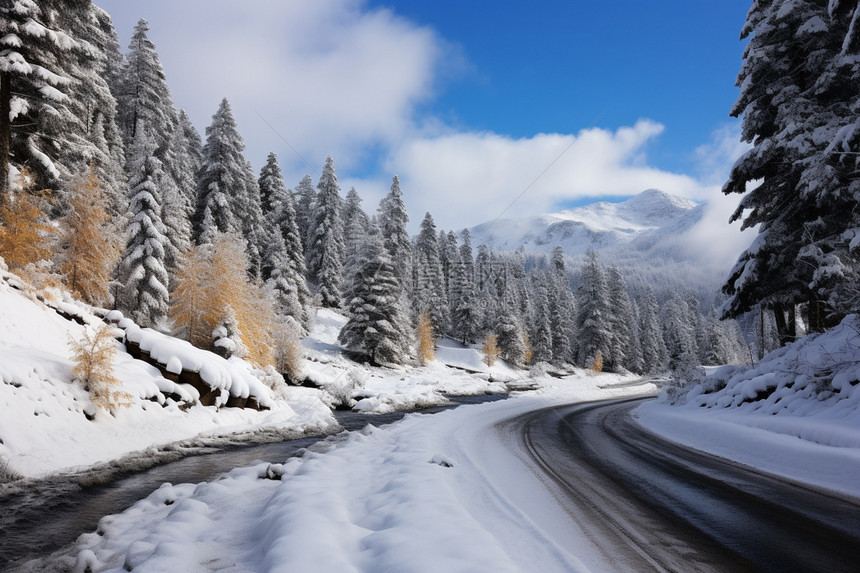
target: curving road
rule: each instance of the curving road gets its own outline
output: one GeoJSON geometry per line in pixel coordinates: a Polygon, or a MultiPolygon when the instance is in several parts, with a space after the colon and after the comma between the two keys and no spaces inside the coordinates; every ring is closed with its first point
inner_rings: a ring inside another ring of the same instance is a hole
{"type": "Polygon", "coordinates": [[[591,541],[619,571],[819,571],[834,572],[860,571],[860,500],[846,498],[769,475],[671,443],[641,429],[629,413],[640,400],[618,400],[540,409],[501,423],[500,430],[518,442],[525,453],[542,471],[542,477],[573,519],[592,535],[591,541]]]}

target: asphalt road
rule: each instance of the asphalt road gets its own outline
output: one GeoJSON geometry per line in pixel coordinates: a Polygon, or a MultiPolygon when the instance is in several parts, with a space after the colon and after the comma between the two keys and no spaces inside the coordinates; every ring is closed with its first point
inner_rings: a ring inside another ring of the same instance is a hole
{"type": "Polygon", "coordinates": [[[499,429],[520,442],[520,447],[541,471],[543,480],[616,571],[738,571],[825,572],[860,571],[860,501],[778,478],[668,442],[643,430],[629,413],[640,401],[624,400],[546,408],[504,422],[499,429]]]}

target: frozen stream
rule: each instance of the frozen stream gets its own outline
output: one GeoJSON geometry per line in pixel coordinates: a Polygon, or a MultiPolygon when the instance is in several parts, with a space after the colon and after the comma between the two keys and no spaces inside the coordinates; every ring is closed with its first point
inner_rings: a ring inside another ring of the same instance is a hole
{"type": "MultiPolygon", "coordinates": [[[[203,454],[190,456],[138,472],[122,475],[106,484],[83,486],[74,479],[52,479],[37,483],[32,489],[0,497],[0,570],[4,570],[18,563],[44,556],[74,541],[80,534],[95,530],[100,517],[121,512],[156,489],[163,483],[197,483],[209,480],[232,469],[261,461],[279,464],[325,437],[307,437],[287,441],[223,448],[203,454]]],[[[378,415],[344,411],[335,413],[339,423],[347,430],[358,430],[369,424],[380,426],[400,420],[408,411],[378,415]]],[[[465,404],[473,404],[502,399],[507,395],[489,395],[485,396],[451,397],[453,405],[422,409],[419,413],[433,413],[465,404]]]]}

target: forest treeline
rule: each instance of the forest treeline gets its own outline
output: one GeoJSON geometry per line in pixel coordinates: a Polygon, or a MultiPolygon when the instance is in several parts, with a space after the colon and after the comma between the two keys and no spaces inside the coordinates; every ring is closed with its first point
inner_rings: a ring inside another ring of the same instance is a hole
{"type": "MultiPolygon", "coordinates": [[[[724,289],[728,298],[706,306],[692,296],[645,288],[632,295],[620,270],[604,266],[592,250],[574,276],[560,248],[544,259],[472,246],[468,231],[439,230],[428,212],[413,238],[398,176],[376,209],[366,210],[356,189],[342,193],[332,157],[327,158],[316,183],[308,174],[288,189],[275,154],[269,154],[260,172],[254,173],[228,101],[222,100],[202,138],[184,111],[176,109],[146,21],[139,21],[124,54],[108,14],[87,0],[15,0],[0,10],[0,255],[9,267],[38,284],[61,283],[89,304],[118,308],[141,325],[172,333],[197,345],[265,365],[278,363],[320,307],[337,309],[349,318],[339,340],[348,351],[377,363],[401,363],[424,357],[442,335],[472,346],[493,337],[502,358],[513,364],[568,364],[645,373],[704,363],[717,364],[754,358],[775,344],[773,330],[785,339],[800,317],[813,329],[844,314],[853,302],[851,249],[860,244],[815,196],[813,184],[802,200],[784,192],[820,172],[835,181],[856,171],[856,157],[832,149],[850,149],[855,133],[836,128],[851,106],[829,106],[835,139],[817,144],[826,158],[773,174],[773,167],[801,154],[800,145],[763,145],[785,119],[763,107],[765,84],[756,81],[764,58],[752,57],[786,40],[766,27],[784,16],[751,10],[742,94],[734,112],[744,114],[745,136],[757,145],[736,165],[725,191],[743,191],[748,180],[765,180],[745,197],[736,217],[746,216],[745,225],[762,224],[758,240],[745,252],[724,289]],[[750,311],[757,323],[751,348],[733,319],[750,311]],[[796,225],[804,231],[779,238],[775,229],[796,225]],[[772,221],[766,216],[790,199],[796,201],[772,221]],[[785,252],[796,254],[790,264],[781,258],[785,252]],[[807,305],[799,317],[793,314],[798,304],[807,305]],[[784,252],[790,237],[800,241],[784,252]]],[[[833,43],[846,12],[837,1],[830,12],[799,1],[828,22],[826,46],[834,56],[854,49],[854,36],[845,36],[844,49],[833,43]]],[[[846,63],[806,69],[841,89],[846,63]]],[[[786,77],[799,77],[800,60],[786,65],[786,77]]],[[[844,203],[852,186],[835,195],[844,203]]],[[[857,204],[843,206],[854,218],[857,204]]]]}

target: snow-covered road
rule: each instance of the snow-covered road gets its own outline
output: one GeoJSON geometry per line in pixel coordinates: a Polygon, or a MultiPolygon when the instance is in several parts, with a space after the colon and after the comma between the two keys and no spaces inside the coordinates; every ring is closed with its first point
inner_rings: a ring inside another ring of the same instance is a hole
{"type": "Polygon", "coordinates": [[[672,443],[642,429],[630,414],[638,401],[615,401],[550,408],[529,413],[501,425],[541,468],[574,520],[587,525],[590,536],[616,570],[637,571],[853,571],[860,560],[860,499],[794,482],[672,443]]]}
{"type": "Polygon", "coordinates": [[[264,464],[235,470],[215,482],[164,486],[122,514],[103,518],[96,533],[84,535],[59,561],[33,563],[29,570],[45,570],[48,565],[97,571],[398,571],[564,571],[609,570],[604,557],[546,487],[535,479],[535,468],[517,451],[511,451],[504,437],[494,428],[499,422],[550,405],[654,391],[653,385],[618,388],[599,388],[613,377],[580,377],[558,382],[566,387],[562,392],[523,396],[505,401],[464,407],[430,416],[411,415],[392,427],[356,432],[326,453],[312,453],[281,465],[264,464]]]}

